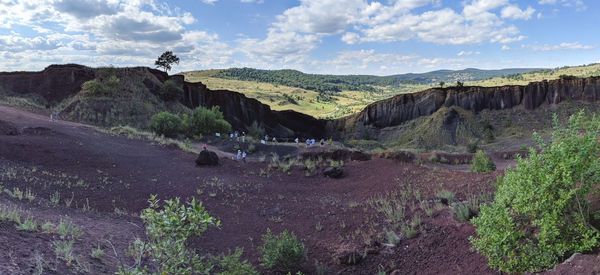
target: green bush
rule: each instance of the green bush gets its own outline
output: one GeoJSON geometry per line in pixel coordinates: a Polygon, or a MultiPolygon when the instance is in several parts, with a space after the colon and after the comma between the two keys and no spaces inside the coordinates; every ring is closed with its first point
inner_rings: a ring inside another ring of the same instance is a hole
{"type": "Polygon", "coordinates": [[[490,266],[509,273],[519,272],[537,272],[551,267],[572,253],[589,251],[598,245],[600,234],[590,223],[588,195],[600,182],[600,146],[598,139],[600,132],[600,117],[587,118],[581,112],[569,118],[568,127],[560,128],[555,117],[555,127],[550,144],[545,144],[539,136],[534,135],[543,152],[531,149],[528,159],[518,159],[516,167],[507,171],[499,185],[493,203],[481,207],[479,217],[471,219],[476,228],[476,237],[471,239],[473,246],[483,255],[487,257],[490,266]]]}
{"type": "Polygon", "coordinates": [[[269,269],[278,268],[284,269],[287,272],[293,272],[301,265],[305,258],[304,246],[293,233],[291,233],[286,230],[278,235],[274,235],[269,229],[267,233],[262,236],[263,244],[259,249],[262,255],[261,259],[262,265],[269,269]]]}
{"type": "Polygon", "coordinates": [[[495,171],[496,167],[493,161],[484,151],[480,150],[478,150],[474,155],[471,167],[471,171],[474,172],[488,172],[495,171]]]}
{"type": "Polygon", "coordinates": [[[240,260],[243,253],[243,249],[237,248],[234,252],[229,255],[223,256],[219,261],[219,266],[221,270],[217,275],[259,275],[259,274],[250,263],[247,262],[247,260],[240,260]]]}
{"type": "Polygon", "coordinates": [[[204,261],[194,251],[187,248],[186,243],[191,236],[199,236],[203,233],[211,226],[219,226],[220,222],[216,219],[210,216],[203,206],[194,199],[184,205],[180,202],[179,198],[165,201],[162,209],[159,209],[159,202],[155,195],[149,199],[150,207],[143,210],[141,216],[142,220],[144,221],[149,242],[145,245],[148,252],[157,269],[157,274],[187,274],[207,272],[213,267],[204,261]]]}
{"type": "Polygon", "coordinates": [[[183,94],[183,90],[178,84],[171,80],[168,80],[163,83],[163,86],[159,89],[158,94],[161,99],[168,101],[173,100],[179,97],[183,94]]]}
{"type": "Polygon", "coordinates": [[[150,127],[151,131],[152,131],[158,135],[162,135],[168,137],[174,137],[182,131],[182,120],[177,115],[166,112],[160,112],[152,117],[150,123],[150,127]]]}
{"type": "Polygon", "coordinates": [[[232,126],[225,120],[223,115],[218,106],[215,106],[210,109],[203,107],[199,107],[194,110],[190,118],[189,127],[190,127],[189,132],[193,135],[211,135],[216,132],[221,133],[226,133],[231,132],[232,126]]]}

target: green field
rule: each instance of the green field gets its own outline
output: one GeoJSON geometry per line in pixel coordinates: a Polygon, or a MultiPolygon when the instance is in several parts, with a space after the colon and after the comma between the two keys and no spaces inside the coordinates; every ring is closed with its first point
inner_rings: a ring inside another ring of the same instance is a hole
{"type": "Polygon", "coordinates": [[[339,118],[360,111],[367,105],[378,100],[385,99],[398,94],[418,91],[423,89],[428,86],[422,85],[407,85],[400,87],[377,87],[381,92],[349,91],[343,91],[339,93],[335,93],[327,98],[320,97],[318,92],[310,90],[262,82],[227,79],[214,77],[215,70],[205,71],[184,73],[186,81],[193,82],[201,82],[207,86],[210,90],[223,89],[240,92],[251,98],[254,98],[276,110],[292,110],[310,115],[319,118],[339,118]]]}

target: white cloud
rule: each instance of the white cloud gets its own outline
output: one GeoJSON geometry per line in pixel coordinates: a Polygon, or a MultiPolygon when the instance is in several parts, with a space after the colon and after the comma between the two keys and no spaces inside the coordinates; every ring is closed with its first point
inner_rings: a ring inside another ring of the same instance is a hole
{"type": "Polygon", "coordinates": [[[196,20],[190,13],[170,8],[168,4],[151,0],[60,0],[44,1],[22,0],[8,2],[0,0],[0,28],[11,28],[15,25],[28,27],[40,35],[26,35],[13,32],[0,37],[0,55],[6,57],[0,61],[0,70],[31,69],[44,62],[64,63],[69,62],[83,63],[94,66],[111,64],[136,65],[151,65],[156,57],[163,51],[169,49],[174,50],[186,64],[179,67],[198,68],[199,65],[206,66],[230,64],[233,51],[228,45],[220,41],[217,35],[199,31],[191,31],[186,28],[196,20]],[[40,54],[48,56],[40,58],[40,54]]]}
{"type": "Polygon", "coordinates": [[[212,5],[219,0],[202,0],[200,1],[206,4],[212,5]]]}
{"type": "Polygon", "coordinates": [[[507,45],[502,45],[501,50],[503,51],[507,51],[511,49],[511,47],[507,45]]]}
{"type": "Polygon", "coordinates": [[[557,44],[551,45],[553,44],[535,45],[522,45],[523,48],[527,48],[536,51],[549,51],[572,50],[589,50],[594,49],[597,47],[595,46],[582,44],[577,42],[562,42],[564,43],[557,44]]]}
{"type": "Polygon", "coordinates": [[[575,10],[579,11],[582,11],[587,9],[587,5],[581,0],[540,0],[537,2],[541,5],[560,5],[564,7],[577,9],[575,10]]]}
{"type": "Polygon", "coordinates": [[[461,51],[456,55],[459,56],[465,56],[478,55],[481,53],[478,51],[461,51]]]}
{"type": "Polygon", "coordinates": [[[502,9],[501,14],[502,18],[514,19],[529,20],[535,12],[535,9],[530,6],[526,9],[524,10],[520,9],[517,5],[508,5],[502,9]]]}

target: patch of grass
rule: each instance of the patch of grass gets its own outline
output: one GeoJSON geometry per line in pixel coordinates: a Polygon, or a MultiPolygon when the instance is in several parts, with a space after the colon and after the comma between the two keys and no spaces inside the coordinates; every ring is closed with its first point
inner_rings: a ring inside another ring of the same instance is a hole
{"type": "Polygon", "coordinates": [[[221,271],[216,274],[220,275],[259,275],[260,273],[246,260],[242,260],[241,257],[243,253],[243,249],[239,248],[235,248],[237,249],[231,254],[222,256],[219,260],[218,264],[221,271]]]}
{"type": "Polygon", "coordinates": [[[56,230],[56,225],[51,222],[47,221],[41,225],[41,229],[43,233],[54,233],[56,230]]]}
{"type": "Polygon", "coordinates": [[[57,258],[63,260],[69,266],[71,266],[75,259],[73,251],[73,247],[74,241],[72,240],[56,240],[52,242],[52,246],[54,247],[54,251],[57,258]]]}
{"type": "Polygon", "coordinates": [[[21,213],[18,209],[14,208],[10,208],[6,206],[2,206],[1,208],[0,206],[0,221],[7,221],[14,222],[18,224],[20,223],[21,219],[21,213]]]}
{"type": "Polygon", "coordinates": [[[262,265],[269,269],[280,268],[287,272],[291,272],[296,271],[305,259],[304,245],[300,241],[294,234],[286,230],[278,235],[273,234],[268,228],[267,233],[262,236],[263,244],[259,249],[261,253],[261,261],[262,265]]]}
{"type": "Polygon", "coordinates": [[[449,190],[443,189],[436,192],[436,197],[440,199],[444,204],[448,204],[452,203],[455,199],[455,194],[449,190]]]}
{"type": "Polygon", "coordinates": [[[465,222],[469,221],[472,216],[472,213],[468,203],[459,202],[457,203],[453,203],[452,206],[452,211],[454,215],[455,219],[456,219],[461,222],[465,222]]]}
{"type": "Polygon", "coordinates": [[[56,228],[57,233],[60,235],[61,239],[77,239],[82,235],[82,231],[81,230],[77,225],[73,224],[71,220],[65,220],[61,219],[57,227],[56,228]]]}
{"type": "Polygon", "coordinates": [[[29,217],[22,221],[16,226],[17,230],[29,232],[32,232],[37,231],[38,227],[38,226],[37,222],[30,217],[29,217]]]}
{"type": "Polygon", "coordinates": [[[97,246],[92,249],[90,255],[92,258],[100,260],[105,254],[104,250],[101,248],[99,244],[97,246]]]}

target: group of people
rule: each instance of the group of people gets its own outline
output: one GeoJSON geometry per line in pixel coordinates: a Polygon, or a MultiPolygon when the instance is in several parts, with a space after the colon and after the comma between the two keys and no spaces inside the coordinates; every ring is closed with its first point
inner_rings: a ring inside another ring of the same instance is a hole
{"type": "Polygon", "coordinates": [[[229,136],[231,140],[235,139],[236,141],[240,142],[241,139],[241,142],[245,142],[246,134],[243,130],[241,133],[241,135],[239,131],[234,131],[234,132],[229,134],[229,136]]]}
{"type": "MultiPolygon", "coordinates": [[[[315,146],[316,142],[316,140],[314,139],[306,139],[305,141],[306,147],[310,147],[315,146]]],[[[323,146],[325,145],[325,140],[323,139],[320,140],[320,145],[323,146]]],[[[297,138],[294,140],[297,145],[299,145],[299,139],[297,138]]]]}
{"type": "Polygon", "coordinates": [[[237,149],[237,153],[235,157],[235,160],[240,161],[240,160],[244,162],[246,162],[246,159],[247,155],[246,151],[238,150],[237,149]]]}
{"type": "Polygon", "coordinates": [[[60,120],[60,115],[58,111],[53,111],[50,115],[50,121],[55,121],[60,120]]]}

